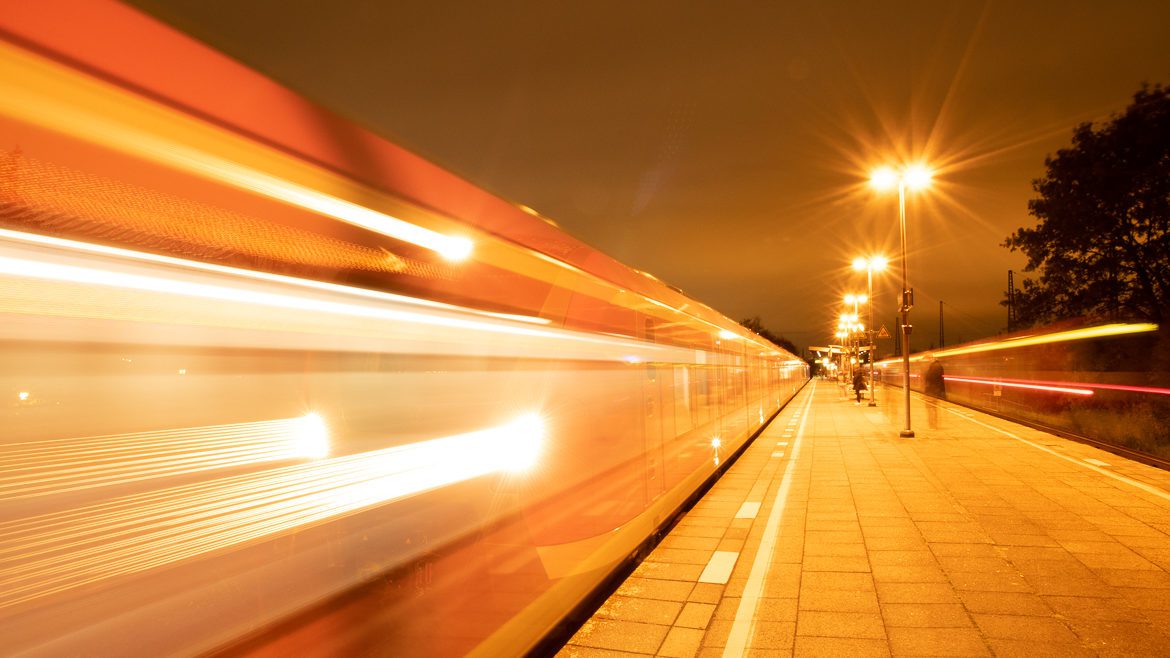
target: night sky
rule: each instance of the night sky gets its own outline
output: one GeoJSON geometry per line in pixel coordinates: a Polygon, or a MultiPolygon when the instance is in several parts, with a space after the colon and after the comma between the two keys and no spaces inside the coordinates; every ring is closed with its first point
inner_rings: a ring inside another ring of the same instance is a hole
{"type": "MultiPolygon", "coordinates": [[[[759,314],[765,326],[803,346],[829,342],[845,292],[864,292],[865,280],[848,267],[854,256],[882,252],[894,259],[898,248],[897,195],[870,191],[867,176],[877,164],[925,160],[938,170],[934,188],[911,196],[907,210],[910,282],[916,290],[914,348],[937,344],[939,300],[944,301],[947,344],[993,335],[1007,326],[1003,300],[1008,269],[1022,270],[1024,257],[998,246],[1014,229],[1033,223],[1027,211],[1032,179],[1044,174],[1044,157],[1069,143],[1074,125],[1121,111],[1142,82],[1170,83],[1170,3],[1163,0],[1104,2],[628,2],[379,2],[372,0],[138,0],[133,3],[273,78],[510,201],[530,206],[578,238],[638,269],[646,270],[737,320],[759,314]]],[[[876,279],[878,323],[894,329],[896,268],[876,279]]]]}

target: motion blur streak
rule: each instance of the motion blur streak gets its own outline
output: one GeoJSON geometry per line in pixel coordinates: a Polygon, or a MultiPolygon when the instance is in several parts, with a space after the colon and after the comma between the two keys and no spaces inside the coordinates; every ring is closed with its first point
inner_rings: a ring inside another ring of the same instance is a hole
{"type": "Polygon", "coordinates": [[[1000,386],[1005,387],[1037,390],[1064,393],[1083,396],[1092,396],[1094,391],[1084,388],[1073,388],[1068,386],[1063,382],[1052,382],[977,378],[944,376],[944,380],[950,382],[961,382],[975,384],[1000,386]]]}
{"type": "Polygon", "coordinates": [[[0,524],[0,609],[117,576],[139,572],[303,528],[378,505],[495,472],[522,470],[536,463],[544,438],[544,422],[533,413],[501,426],[453,436],[199,484],[114,499],[106,503],[0,524]]]}
{"type": "Polygon", "coordinates": [[[1166,388],[1085,382],[1064,382],[990,379],[980,378],[964,378],[944,376],[945,381],[953,381],[975,383],[988,383],[1009,386],[1008,381],[1020,385],[1026,384],[1052,386],[1058,387],[1073,384],[1084,389],[1074,389],[1070,391],[1080,395],[1091,395],[1093,391],[1081,392],[1085,389],[1104,390],[1128,392],[1145,393],[1170,396],[1170,389],[1166,388]]]}
{"type": "Polygon", "coordinates": [[[953,356],[1021,347],[1080,340],[1152,332],[1158,330],[1158,325],[1149,323],[1137,323],[1133,324],[1112,324],[1042,335],[1026,336],[990,343],[933,352],[936,357],[953,356]]]}
{"type": "MultiPolygon", "coordinates": [[[[442,326],[461,329],[468,329],[490,333],[503,333],[548,338],[563,338],[569,335],[537,329],[433,315],[288,295],[167,278],[14,258],[0,256],[0,274],[18,277],[111,287],[222,301],[236,302],[288,309],[377,319],[389,321],[442,326]]],[[[579,334],[574,339],[589,342],[613,343],[599,338],[579,334]]]]}
{"type": "MultiPolygon", "coordinates": [[[[432,250],[448,260],[462,260],[470,256],[473,246],[471,240],[463,237],[448,236],[377,211],[213,155],[175,141],[155,135],[108,116],[99,115],[53,97],[46,92],[23,87],[22,80],[9,81],[5,94],[0,95],[0,112],[31,124],[44,127],[209,179],[340,220],[352,225],[432,250]]],[[[44,70],[45,64],[5,47],[0,47],[0,70],[11,76],[27,70],[44,70]]]]}
{"type": "Polygon", "coordinates": [[[319,415],[310,414],[305,417],[214,426],[8,444],[0,446],[0,501],[51,495],[111,485],[282,460],[325,457],[329,449],[327,429],[319,415]]]}
{"type": "Polygon", "coordinates": [[[1108,384],[1097,384],[1081,384],[1094,389],[1133,392],[1146,393],[1158,395],[1166,395],[1170,396],[1170,389],[1166,388],[1108,384]]]}
{"type": "Polygon", "coordinates": [[[138,262],[177,266],[187,269],[224,274],[240,278],[294,285],[299,287],[362,297],[376,300],[407,304],[428,308],[451,310],[528,323],[548,325],[552,322],[546,318],[495,312],[460,307],[445,303],[382,291],[360,288],[260,271],[243,269],[108,246],[0,228],[0,239],[23,243],[46,246],[67,251],[110,256],[138,262]]]}

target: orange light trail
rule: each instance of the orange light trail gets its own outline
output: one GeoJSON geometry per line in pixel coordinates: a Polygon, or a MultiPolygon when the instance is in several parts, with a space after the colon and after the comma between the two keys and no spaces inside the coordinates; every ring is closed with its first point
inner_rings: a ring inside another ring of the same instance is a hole
{"type": "Polygon", "coordinates": [[[1118,323],[1047,334],[1023,336],[995,342],[937,351],[933,352],[936,357],[942,357],[1001,350],[1021,347],[1132,334],[1152,332],[1158,330],[1158,325],[1150,323],[1141,323],[1127,324],[1118,323]]]}
{"type": "Polygon", "coordinates": [[[539,457],[544,439],[544,423],[537,415],[526,415],[508,424],[468,433],[217,480],[123,497],[106,502],[0,524],[0,609],[98,582],[300,530],[346,515],[487,474],[523,470],[532,466],[539,457]]]}
{"type": "Polygon", "coordinates": [[[1025,380],[1011,380],[944,376],[944,380],[950,382],[961,382],[982,385],[991,385],[1004,387],[1036,390],[1063,393],[1082,396],[1092,396],[1095,391],[1084,388],[1076,388],[1065,385],[1061,382],[1033,382],[1025,380]]]}
{"type": "MultiPolygon", "coordinates": [[[[1158,325],[1151,323],[1117,323],[1046,334],[1020,336],[999,341],[971,345],[919,354],[910,357],[910,361],[915,362],[927,360],[930,354],[937,358],[996,351],[1024,347],[1091,339],[1153,332],[1158,330],[1158,325]]],[[[883,367],[897,363],[898,360],[887,359],[877,363],[883,367]]]]}
{"type": "Polygon", "coordinates": [[[149,321],[205,327],[223,326],[247,329],[270,329],[293,341],[312,333],[350,346],[342,337],[353,335],[368,341],[389,341],[400,347],[403,336],[431,343],[428,350],[485,351],[491,354],[546,355],[611,361],[618,350],[638,355],[643,361],[695,362],[703,356],[695,350],[646,342],[624,336],[607,337],[599,334],[544,326],[547,319],[479,311],[451,305],[429,304],[402,296],[159,256],[0,229],[0,284],[7,292],[0,296],[0,313],[84,317],[118,320],[149,321]],[[99,287],[119,291],[117,301],[108,293],[94,294],[99,287]],[[213,303],[200,306],[190,303],[194,299],[213,303]],[[102,299],[106,302],[98,307],[93,300],[102,299]]]}
{"type": "Polygon", "coordinates": [[[327,430],[319,417],[312,413],[304,417],[236,424],[7,444],[0,448],[0,501],[32,498],[99,487],[274,461],[324,457],[328,452],[327,430]]]}
{"type": "Polygon", "coordinates": [[[301,288],[410,305],[428,309],[450,310],[534,324],[547,325],[552,323],[547,318],[495,312],[456,306],[451,304],[380,291],[354,287],[254,270],[250,270],[128,249],[0,228],[0,239],[31,245],[43,246],[78,253],[113,257],[131,262],[179,267],[186,270],[223,274],[242,279],[292,285],[301,288]]]}

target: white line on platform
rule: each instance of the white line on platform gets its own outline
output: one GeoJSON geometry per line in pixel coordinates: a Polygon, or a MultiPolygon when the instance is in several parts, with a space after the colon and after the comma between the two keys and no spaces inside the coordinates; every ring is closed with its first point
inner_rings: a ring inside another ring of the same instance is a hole
{"type": "Polygon", "coordinates": [[[789,445],[789,441],[781,441],[776,443],[777,446],[781,447],[785,447],[789,445]]]}
{"type": "Polygon", "coordinates": [[[976,424],[1026,444],[1064,460],[1094,471],[1113,479],[1130,485],[1166,500],[1170,501],[1170,494],[1163,490],[1101,468],[1075,458],[1061,454],[1053,450],[978,420],[972,417],[968,417],[951,409],[946,410],[957,416],[963,417],[976,424]]]}
{"type": "Polygon", "coordinates": [[[773,452],[771,456],[774,458],[780,458],[784,457],[785,453],[786,452],[776,451],[778,452],[773,452]]]}
{"type": "Polygon", "coordinates": [[[1086,458],[1082,461],[1084,461],[1095,466],[1106,467],[1110,465],[1103,461],[1095,459],[1090,458],[1086,458]]]}
{"type": "Polygon", "coordinates": [[[815,380],[806,398],[800,425],[793,450],[793,456],[787,463],[782,480],[768,517],[760,544],[755,555],[746,585],[739,603],[723,655],[726,658],[739,658],[747,654],[756,620],[756,612],[763,593],[767,573],[774,553],[784,509],[792,482],[794,467],[800,448],[809,409],[815,394],[815,380]]]}
{"type": "Polygon", "coordinates": [[[739,554],[738,552],[724,551],[716,551],[704,569],[698,580],[701,583],[727,584],[739,554]]]}
{"type": "Polygon", "coordinates": [[[757,516],[761,503],[759,502],[744,502],[736,513],[735,518],[754,518],[757,516]]]}

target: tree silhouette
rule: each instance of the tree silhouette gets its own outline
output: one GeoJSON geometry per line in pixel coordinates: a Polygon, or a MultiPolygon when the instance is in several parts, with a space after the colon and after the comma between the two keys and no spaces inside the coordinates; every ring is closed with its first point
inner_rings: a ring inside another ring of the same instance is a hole
{"type": "Polygon", "coordinates": [[[1086,122],[1074,128],[1072,145],[1045,159],[1046,175],[1033,181],[1033,188],[1040,196],[1029,202],[1029,212],[1039,221],[1034,228],[1019,228],[1002,245],[1029,257],[1025,272],[1038,272],[1038,279],[1025,279],[1015,298],[1018,322],[1022,327],[1081,315],[1093,319],[1138,319],[1161,323],[1170,305],[1170,90],[1160,85],[1143,85],[1127,108],[1098,127],[1086,122]]]}
{"type": "Polygon", "coordinates": [[[797,356],[800,356],[800,352],[794,343],[785,337],[777,335],[773,333],[762,325],[762,321],[759,315],[739,321],[741,325],[765,339],[797,356]]]}

